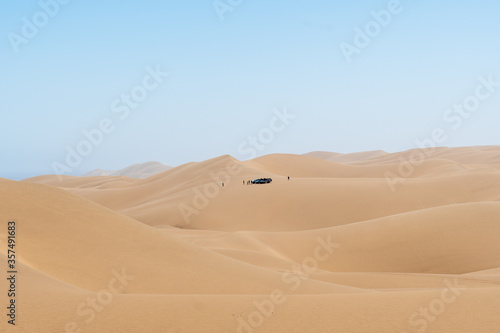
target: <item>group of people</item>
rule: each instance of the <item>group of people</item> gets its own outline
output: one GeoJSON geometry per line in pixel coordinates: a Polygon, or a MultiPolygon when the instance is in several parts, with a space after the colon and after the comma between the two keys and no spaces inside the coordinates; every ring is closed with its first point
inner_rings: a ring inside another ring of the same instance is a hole
{"type": "MultiPolygon", "coordinates": [[[[252,184],[252,180],[246,180],[248,181],[243,180],[243,185],[247,184],[245,185],[250,185],[252,184]]],[[[289,182],[290,178],[288,175],[288,178],[287,176],[289,182]]],[[[224,184],[223,185],[224,187],[224,184]]]]}

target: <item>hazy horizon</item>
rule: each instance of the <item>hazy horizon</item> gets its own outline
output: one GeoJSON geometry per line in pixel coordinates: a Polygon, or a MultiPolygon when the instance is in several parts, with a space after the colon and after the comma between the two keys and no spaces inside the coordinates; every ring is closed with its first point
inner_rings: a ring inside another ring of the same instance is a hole
{"type": "MultiPolygon", "coordinates": [[[[101,170],[113,172],[114,171],[118,171],[137,164],[144,164],[150,162],[158,162],[166,166],[174,168],[190,163],[195,162],[201,162],[212,159],[227,155],[234,157],[236,157],[230,154],[223,154],[219,155],[210,157],[205,160],[196,160],[190,161],[176,165],[174,165],[160,161],[155,160],[147,161],[140,161],[118,167],[117,169],[107,169],[99,167],[83,171],[78,173],[72,174],[72,176],[81,176],[96,170],[101,170]]],[[[279,154],[305,155],[309,153],[320,152],[324,152],[344,154],[346,155],[351,154],[368,152],[377,151],[381,151],[385,152],[389,154],[395,154],[400,153],[406,151],[388,151],[381,149],[377,150],[365,151],[338,152],[319,150],[312,150],[312,151],[295,154],[296,153],[289,153],[275,152],[267,154],[262,154],[257,157],[268,155],[279,154]]],[[[44,176],[49,174],[39,173],[41,174],[36,174],[30,175],[26,177],[21,176],[7,177],[0,177],[13,180],[21,180],[39,176],[44,176]]],[[[429,147],[432,148],[463,148],[486,147],[497,147],[497,145],[485,145],[481,146],[463,146],[451,147],[443,146],[429,147]]],[[[420,149],[418,146],[412,149],[420,149]]],[[[240,160],[245,162],[245,159],[240,160]]]]}

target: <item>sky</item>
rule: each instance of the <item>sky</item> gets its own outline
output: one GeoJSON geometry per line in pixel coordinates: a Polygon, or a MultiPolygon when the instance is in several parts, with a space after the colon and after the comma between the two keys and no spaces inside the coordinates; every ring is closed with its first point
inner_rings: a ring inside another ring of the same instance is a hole
{"type": "Polygon", "coordinates": [[[441,128],[447,139],[435,144],[442,146],[497,145],[500,120],[500,47],[498,38],[500,3],[493,1],[362,0],[358,1],[314,0],[303,1],[223,0],[185,1],[7,0],[0,5],[0,177],[18,179],[44,174],[81,174],[97,168],[115,170],[140,162],[157,161],[173,166],[227,154],[242,160],[273,153],[304,153],[321,150],[346,153],[379,149],[392,152],[416,148],[441,128]]]}

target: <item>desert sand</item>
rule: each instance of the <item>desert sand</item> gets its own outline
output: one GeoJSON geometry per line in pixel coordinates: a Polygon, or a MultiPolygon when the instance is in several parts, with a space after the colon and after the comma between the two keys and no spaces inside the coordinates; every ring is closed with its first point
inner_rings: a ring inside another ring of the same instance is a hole
{"type": "MultiPolygon", "coordinates": [[[[228,155],[201,162],[186,164],[143,178],[137,168],[134,178],[118,175],[77,177],[46,175],[19,181],[0,179],[1,261],[6,272],[6,225],[9,220],[17,221],[18,286],[16,327],[7,324],[3,312],[0,332],[241,332],[409,333],[418,332],[441,333],[500,333],[500,147],[465,147],[416,150],[392,154],[381,151],[346,154],[315,152],[303,155],[272,154],[248,161],[240,161],[228,155]],[[246,181],[264,177],[273,179],[272,184],[246,185],[246,181]]],[[[2,304],[7,304],[7,282],[3,277],[1,285],[2,304]]]]}
{"type": "Polygon", "coordinates": [[[154,175],[166,171],[172,168],[159,162],[153,161],[152,162],[140,163],[135,164],[125,168],[115,171],[109,171],[100,169],[96,169],[87,173],[83,175],[84,177],[103,176],[124,176],[132,178],[147,178],[154,175]]]}

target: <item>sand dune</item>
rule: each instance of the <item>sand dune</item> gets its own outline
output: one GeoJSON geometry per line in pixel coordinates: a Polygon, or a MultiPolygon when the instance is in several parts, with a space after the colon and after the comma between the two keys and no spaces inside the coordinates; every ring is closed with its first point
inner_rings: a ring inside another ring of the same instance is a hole
{"type": "MultiPolygon", "coordinates": [[[[201,293],[243,294],[265,292],[280,282],[280,276],[274,272],[261,270],[261,274],[254,275],[259,269],[228,258],[169,236],[159,231],[74,195],[51,187],[33,184],[2,181],[1,218],[5,220],[17,214],[16,219],[27,222],[21,225],[24,243],[21,250],[23,262],[44,273],[70,284],[92,291],[97,291],[105,286],[106,274],[114,268],[127,267],[127,273],[134,276],[142,283],[129,285],[130,292],[145,294],[154,293],[167,294],[176,293],[180,294],[201,293]],[[236,274],[232,281],[249,280],[244,283],[227,284],[227,277],[219,274],[225,270],[229,276],[236,274]],[[59,249],[49,245],[55,243],[67,250],[63,253],[59,253],[59,249]],[[23,200],[9,200],[9,196],[19,198],[23,194],[23,200]],[[87,272],[80,272],[76,267],[87,267],[87,272]],[[197,272],[193,277],[192,271],[196,268],[197,272]],[[36,217],[28,215],[36,212],[36,217]],[[111,267],[109,258],[113,258],[111,267]]],[[[325,291],[320,287],[312,285],[306,288],[307,292],[316,293],[325,291]]]]}
{"type": "Polygon", "coordinates": [[[84,177],[107,176],[124,176],[134,178],[147,178],[154,175],[166,171],[172,168],[163,164],[159,162],[147,162],[145,163],[135,164],[117,171],[109,171],[98,169],[91,171],[83,175],[84,177]]]}
{"type": "Polygon", "coordinates": [[[328,152],[323,152],[321,151],[304,154],[304,156],[308,156],[321,159],[347,164],[354,163],[378,157],[387,155],[388,153],[384,151],[379,150],[377,151],[373,151],[354,153],[344,154],[328,152]]]}
{"type": "MultiPolygon", "coordinates": [[[[430,148],[418,164],[408,164],[419,150],[391,154],[381,151],[346,154],[319,152],[302,155],[273,154],[248,161],[239,161],[227,155],[202,162],[185,164],[142,179],[118,175],[79,177],[40,176],[20,182],[0,179],[0,217],[4,222],[14,218],[18,223],[19,309],[16,329],[2,322],[1,332],[297,332],[455,332],[498,332],[500,301],[500,147],[430,148]],[[249,179],[273,177],[273,183],[265,185],[244,185],[249,179]],[[88,302],[95,299],[95,309],[88,302]]],[[[7,247],[1,245],[0,257],[5,263],[7,247]]],[[[0,243],[5,245],[6,235],[2,230],[0,243]]],[[[1,287],[6,290],[6,282],[3,278],[1,287]]]]}
{"type": "Polygon", "coordinates": [[[365,164],[388,163],[399,162],[401,158],[408,159],[412,154],[415,155],[420,151],[424,153],[427,159],[445,159],[454,161],[463,164],[500,164],[500,147],[496,146],[487,146],[483,147],[472,147],[450,148],[432,148],[411,150],[406,152],[390,154],[369,159],[359,162],[365,164]]]}
{"type": "Polygon", "coordinates": [[[346,165],[303,156],[285,155],[272,155],[241,163],[228,155],[200,163],[184,165],[144,180],[134,180],[112,177],[104,179],[94,178],[64,177],[62,183],[54,176],[39,177],[28,181],[59,186],[73,193],[84,197],[151,226],[167,225],[186,228],[233,231],[242,230],[283,231],[316,229],[352,223],[428,208],[459,203],[490,201],[500,199],[500,170],[482,166],[459,165],[455,162],[443,160],[428,160],[409,178],[402,178],[395,191],[384,176],[388,170],[397,176],[398,164],[366,166],[346,165]],[[243,186],[242,181],[259,177],[270,177],[274,179],[271,186],[243,186]],[[238,173],[230,177],[226,169],[228,164],[238,168],[238,173]],[[292,177],[291,181],[287,181],[287,175],[292,177]],[[225,181],[225,188],[220,186],[225,181]]]}

